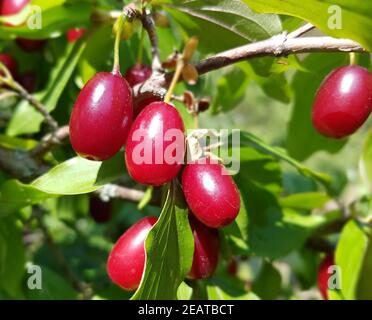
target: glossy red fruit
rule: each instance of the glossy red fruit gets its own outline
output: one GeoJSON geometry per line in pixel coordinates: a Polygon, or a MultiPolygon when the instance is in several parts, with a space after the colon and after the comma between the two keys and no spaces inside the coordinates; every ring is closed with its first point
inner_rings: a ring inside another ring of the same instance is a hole
{"type": "Polygon", "coordinates": [[[29,0],[1,0],[0,3],[0,15],[3,16],[13,15],[18,13],[31,1],[29,0]]]}
{"type": "Polygon", "coordinates": [[[42,50],[44,46],[45,46],[47,41],[45,40],[36,40],[21,38],[17,38],[16,41],[17,45],[26,52],[36,52],[42,50]]]}
{"type": "Polygon", "coordinates": [[[214,272],[217,266],[219,257],[220,243],[218,232],[217,230],[208,227],[204,225],[200,222],[190,213],[189,218],[190,224],[194,238],[194,253],[192,267],[190,271],[188,276],[192,279],[204,279],[210,277],[214,272]]]}
{"type": "Polygon", "coordinates": [[[372,110],[372,74],[362,67],[351,65],[353,66],[340,67],[329,74],[320,87],[317,93],[313,106],[312,119],[314,127],[322,134],[328,137],[335,138],[343,138],[355,132],[367,119],[372,110]]]}
{"type": "Polygon", "coordinates": [[[335,264],[334,259],[334,255],[332,254],[328,254],[324,259],[321,264],[319,268],[318,275],[318,287],[321,293],[322,297],[326,300],[328,300],[328,280],[330,275],[328,272],[329,267],[333,266],[335,264]]]}
{"type": "Polygon", "coordinates": [[[125,74],[125,77],[131,87],[133,87],[138,84],[143,82],[148,79],[151,75],[152,71],[151,67],[143,64],[136,64],[129,68],[128,68],[125,74]]]}
{"type": "Polygon", "coordinates": [[[210,160],[203,159],[186,165],[182,175],[182,187],[188,206],[197,218],[206,225],[213,228],[219,228],[232,223],[238,214],[240,209],[240,197],[238,189],[235,183],[223,165],[216,163],[211,163],[210,160]]]}
{"type": "Polygon", "coordinates": [[[93,219],[98,223],[103,223],[107,222],[111,220],[112,214],[112,206],[111,202],[106,202],[102,201],[99,197],[94,196],[90,198],[90,214],[93,219]]]}
{"type": "Polygon", "coordinates": [[[72,28],[67,31],[67,39],[69,43],[71,43],[75,42],[83,36],[86,31],[86,29],[82,28],[72,28]]]}
{"type": "MultiPolygon", "coordinates": [[[[18,65],[16,61],[12,56],[8,54],[3,53],[1,54],[0,55],[0,62],[4,64],[10,72],[11,73],[13,77],[17,78],[18,74],[18,65]]],[[[3,73],[4,72],[0,71],[1,72],[0,74],[3,75],[3,73]]]]}
{"type": "Polygon", "coordinates": [[[87,159],[103,161],[112,157],[116,154],[125,143],[132,121],[132,111],[133,113],[131,90],[125,79],[120,75],[107,72],[100,72],[90,79],[81,91],[75,103],[70,120],[70,138],[72,146],[79,155],[87,159]]]}
{"type": "Polygon", "coordinates": [[[184,125],[181,117],[176,108],[169,104],[162,102],[154,102],[149,105],[138,115],[133,124],[127,140],[125,155],[125,159],[128,172],[133,179],[139,183],[157,186],[163,185],[176,177],[181,168],[184,161],[185,148],[184,129],[184,125]]]}
{"type": "Polygon", "coordinates": [[[232,257],[228,263],[227,270],[230,275],[235,276],[236,276],[236,275],[238,271],[238,261],[237,259],[233,257],[233,259],[232,257]]]}
{"type": "Polygon", "coordinates": [[[107,267],[108,275],[114,283],[126,290],[135,290],[139,285],[145,265],[145,253],[144,242],[150,230],[157,221],[157,217],[145,217],[129,228],[119,239],[114,246],[108,258],[107,267]]]}
{"type": "Polygon", "coordinates": [[[35,73],[31,72],[27,72],[20,76],[19,79],[20,84],[30,93],[32,93],[35,91],[36,87],[37,78],[35,73]]]}

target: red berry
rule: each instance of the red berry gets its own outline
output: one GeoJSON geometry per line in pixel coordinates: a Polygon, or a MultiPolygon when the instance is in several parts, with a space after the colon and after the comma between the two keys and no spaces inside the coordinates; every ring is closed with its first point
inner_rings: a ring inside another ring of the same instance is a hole
{"type": "Polygon", "coordinates": [[[200,222],[194,217],[190,213],[189,219],[194,238],[194,253],[192,267],[189,273],[189,277],[193,279],[204,279],[210,277],[214,272],[216,268],[218,263],[220,244],[218,230],[210,228],[204,225],[200,222]]]}
{"type": "MultiPolygon", "coordinates": [[[[3,53],[4,54],[0,54],[0,62],[4,64],[10,72],[14,78],[17,78],[18,74],[18,65],[16,61],[11,55],[3,53]]],[[[0,71],[0,75],[3,75],[3,73],[4,72],[0,71]]]]}
{"type": "Polygon", "coordinates": [[[0,3],[0,15],[3,16],[13,15],[18,13],[31,1],[29,0],[1,0],[0,3]]]}
{"type": "Polygon", "coordinates": [[[98,223],[104,223],[110,220],[112,215],[112,206],[111,202],[106,202],[102,201],[99,197],[94,196],[90,198],[90,214],[93,219],[98,223]]]}
{"type": "Polygon", "coordinates": [[[125,155],[125,159],[128,172],[133,179],[139,183],[159,186],[170,181],[176,177],[183,163],[185,151],[184,130],[184,125],[181,116],[175,107],[164,102],[154,102],[149,105],[138,115],[133,124],[127,140],[125,155]]]}
{"type": "Polygon", "coordinates": [[[321,293],[322,297],[326,300],[328,300],[328,280],[330,275],[328,272],[329,267],[334,265],[335,264],[334,259],[334,255],[332,254],[328,254],[324,259],[321,264],[318,273],[318,287],[321,293]]]}
{"type": "Polygon", "coordinates": [[[238,269],[238,262],[236,258],[232,258],[228,263],[227,270],[230,275],[235,276],[236,276],[238,269]]]}
{"type": "Polygon", "coordinates": [[[158,219],[155,217],[145,217],[129,228],[120,238],[116,243],[113,248],[108,259],[107,266],[108,275],[114,283],[126,290],[135,290],[139,286],[144,269],[145,263],[145,253],[144,242],[149,232],[158,219]]]}
{"type": "Polygon", "coordinates": [[[127,69],[125,76],[126,79],[130,85],[132,87],[147,80],[151,75],[152,74],[152,70],[149,66],[142,64],[135,64],[135,65],[127,69]]]}
{"type": "Polygon", "coordinates": [[[36,52],[41,50],[46,44],[46,40],[35,40],[22,38],[18,38],[17,37],[16,42],[20,48],[27,52],[36,52]]]}
{"type": "Polygon", "coordinates": [[[328,137],[337,138],[343,138],[355,132],[367,119],[372,109],[372,75],[365,69],[360,66],[352,66],[340,67],[329,74],[319,89],[313,106],[312,119],[314,127],[322,134],[328,137]]]}
{"type": "Polygon", "coordinates": [[[238,214],[240,209],[240,198],[238,189],[235,183],[223,165],[217,163],[213,164],[210,160],[202,159],[200,161],[186,165],[182,175],[182,185],[186,200],[188,205],[191,210],[200,221],[209,227],[216,228],[222,227],[232,223],[238,214]]]}
{"type": "Polygon", "coordinates": [[[125,79],[119,74],[115,74],[107,72],[100,72],[90,79],[81,91],[75,103],[70,120],[70,138],[72,146],[79,155],[88,159],[102,161],[113,157],[125,143],[132,121],[132,111],[133,113],[131,90],[125,79]]]}
{"type": "Polygon", "coordinates": [[[27,72],[20,76],[19,79],[20,84],[30,93],[32,93],[35,91],[37,79],[36,76],[36,74],[32,72],[27,72]]]}
{"type": "Polygon", "coordinates": [[[69,43],[71,43],[75,42],[83,36],[86,31],[86,29],[82,28],[72,28],[67,31],[67,39],[69,43]]]}

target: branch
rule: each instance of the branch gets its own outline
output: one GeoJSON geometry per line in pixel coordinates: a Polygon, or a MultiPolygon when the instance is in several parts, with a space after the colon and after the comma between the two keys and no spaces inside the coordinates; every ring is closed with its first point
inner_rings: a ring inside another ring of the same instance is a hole
{"type": "Polygon", "coordinates": [[[143,198],[145,196],[145,192],[138,190],[132,189],[125,187],[117,185],[111,184],[107,184],[100,189],[95,192],[105,201],[109,201],[107,200],[114,198],[119,198],[124,200],[128,200],[134,202],[140,202],[143,198]]]}
{"type": "Polygon", "coordinates": [[[57,130],[50,134],[46,135],[36,147],[30,151],[30,155],[33,157],[37,158],[41,158],[43,156],[52,149],[52,148],[61,144],[68,138],[69,134],[69,126],[66,125],[57,129],[57,130]]]}
{"type": "MultiPolygon", "coordinates": [[[[269,56],[277,57],[292,54],[318,52],[367,52],[357,43],[348,39],[338,39],[330,37],[316,37],[294,38],[312,29],[312,25],[306,25],[288,35],[285,33],[277,35],[265,40],[249,44],[225,51],[205,59],[196,64],[195,67],[200,75],[229,66],[238,62],[258,57],[269,56]]],[[[134,96],[153,96],[162,98],[165,94],[173,75],[172,73],[160,75],[156,75],[152,77],[145,83],[134,87],[134,96]]]]}
{"type": "Polygon", "coordinates": [[[330,37],[317,37],[291,38],[284,34],[280,34],[269,39],[262,41],[246,45],[220,53],[216,55],[201,61],[195,66],[199,73],[202,74],[231,65],[232,64],[248,59],[265,56],[272,56],[276,57],[281,56],[285,56],[290,54],[320,52],[365,52],[365,50],[357,43],[351,40],[345,39],[338,39],[330,37]]]}
{"type": "Polygon", "coordinates": [[[160,56],[158,41],[158,37],[156,31],[155,24],[152,16],[151,13],[145,11],[142,15],[141,18],[142,23],[144,28],[148,34],[150,40],[152,53],[152,68],[155,73],[157,72],[161,72],[162,71],[162,67],[161,63],[160,56]]]}
{"type": "Polygon", "coordinates": [[[0,85],[5,85],[12,92],[16,93],[20,98],[25,100],[29,102],[31,106],[33,106],[36,111],[43,115],[45,121],[51,128],[53,132],[59,128],[57,123],[50,114],[42,103],[39,101],[16,81],[14,79],[10,72],[4,64],[0,63],[0,69],[5,74],[0,76],[0,85]]]}

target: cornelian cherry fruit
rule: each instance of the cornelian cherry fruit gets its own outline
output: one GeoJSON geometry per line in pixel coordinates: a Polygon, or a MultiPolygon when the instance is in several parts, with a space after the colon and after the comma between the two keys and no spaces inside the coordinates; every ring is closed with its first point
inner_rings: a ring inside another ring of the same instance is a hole
{"type": "Polygon", "coordinates": [[[37,78],[35,73],[33,72],[26,72],[19,77],[19,81],[22,86],[30,93],[32,93],[34,92],[36,88],[37,78]]]}
{"type": "Polygon", "coordinates": [[[94,221],[98,223],[103,223],[107,222],[111,220],[112,214],[112,203],[110,202],[103,201],[98,197],[93,195],[90,199],[90,214],[94,221]]]}
{"type": "Polygon", "coordinates": [[[190,209],[199,220],[206,225],[213,228],[219,228],[232,223],[238,214],[240,209],[240,197],[238,189],[234,181],[223,165],[217,163],[213,163],[208,159],[202,159],[186,165],[182,175],[182,186],[186,201],[190,209]]]}
{"type": "Polygon", "coordinates": [[[210,277],[214,272],[217,266],[219,258],[220,243],[218,231],[215,229],[210,228],[206,226],[200,222],[191,214],[189,215],[190,227],[191,227],[194,239],[194,251],[192,267],[189,273],[188,277],[192,279],[204,279],[210,277]]]}
{"type": "Polygon", "coordinates": [[[127,82],[121,75],[107,72],[100,72],[90,79],[81,91],[75,103],[70,120],[70,138],[72,146],[77,153],[81,156],[88,159],[101,161],[106,160],[114,156],[120,149],[125,144],[132,121],[132,115],[133,111],[131,90],[127,82]]]}
{"type": "Polygon", "coordinates": [[[131,128],[127,141],[125,153],[125,159],[128,172],[133,179],[139,183],[157,186],[163,185],[176,177],[181,168],[184,161],[185,148],[184,125],[181,117],[176,108],[171,105],[164,102],[154,102],[144,108],[135,120],[131,128]]]}
{"type": "Polygon", "coordinates": [[[138,63],[127,69],[125,76],[126,79],[130,85],[132,87],[147,80],[151,75],[152,74],[152,70],[149,66],[142,64],[138,63]]]}
{"type": "Polygon", "coordinates": [[[82,28],[72,28],[67,31],[67,39],[69,43],[71,43],[75,42],[83,36],[86,31],[86,29],[82,28]]]}
{"type": "MultiPolygon", "coordinates": [[[[5,65],[14,78],[17,78],[18,74],[18,66],[17,61],[10,55],[5,53],[1,53],[3,54],[0,54],[0,62],[5,65]]],[[[3,73],[4,72],[0,71],[0,75],[3,75],[3,73]]]]}
{"type": "Polygon", "coordinates": [[[334,259],[334,255],[332,254],[328,254],[324,259],[321,264],[319,268],[318,275],[318,287],[322,296],[325,300],[328,300],[328,282],[330,275],[328,272],[329,267],[330,267],[335,264],[334,259]]]}
{"type": "Polygon", "coordinates": [[[114,246],[108,258],[107,267],[108,274],[113,282],[128,291],[137,289],[140,283],[145,264],[145,250],[144,243],[149,232],[153,226],[157,221],[157,217],[145,217],[130,227],[119,239],[114,246]]]}
{"type": "Polygon", "coordinates": [[[1,0],[0,3],[0,15],[3,16],[13,15],[18,13],[31,1],[29,0],[1,0]]]}
{"type": "Polygon", "coordinates": [[[330,73],[319,88],[313,105],[312,118],[313,125],[322,135],[333,138],[343,138],[355,132],[367,119],[372,110],[372,74],[362,67],[351,65],[352,66],[341,67],[330,73]]]}
{"type": "Polygon", "coordinates": [[[36,52],[42,50],[46,44],[47,41],[45,40],[37,40],[21,38],[17,38],[16,41],[17,45],[26,52],[36,52]]]}

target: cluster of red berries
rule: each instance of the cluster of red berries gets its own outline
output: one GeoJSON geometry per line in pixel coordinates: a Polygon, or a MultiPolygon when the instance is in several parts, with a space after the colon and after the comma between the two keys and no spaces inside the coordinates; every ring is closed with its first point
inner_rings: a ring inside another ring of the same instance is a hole
{"type": "Polygon", "coordinates": [[[319,290],[323,298],[323,299],[328,300],[329,298],[328,293],[328,289],[329,285],[328,284],[330,276],[330,272],[329,268],[335,264],[334,257],[334,255],[335,254],[331,253],[326,255],[326,256],[322,261],[319,268],[318,275],[318,280],[317,278],[318,286],[319,290]]]}
{"type": "MultiPolygon", "coordinates": [[[[189,274],[190,278],[199,279],[209,277],[214,271],[217,265],[219,253],[219,237],[216,229],[227,225],[234,221],[240,209],[240,199],[239,192],[233,180],[222,165],[205,159],[188,164],[183,168],[186,147],[183,140],[181,157],[173,163],[151,161],[150,163],[137,163],[132,156],[139,144],[145,142],[152,152],[152,155],[160,154],[164,155],[169,145],[174,142],[165,139],[163,134],[169,130],[177,130],[184,135],[185,130],[182,118],[175,107],[165,102],[153,102],[146,106],[132,122],[133,112],[132,90],[127,80],[133,85],[143,82],[151,75],[150,69],[137,65],[127,70],[125,78],[118,72],[99,72],[84,87],[78,97],[72,112],[70,123],[70,137],[73,148],[80,155],[88,159],[101,161],[111,158],[125,145],[125,161],[129,175],[138,183],[155,186],[161,186],[176,178],[182,169],[182,186],[186,201],[191,211],[189,219],[194,237],[195,247],[193,264],[189,274]],[[135,133],[139,129],[144,135],[142,142],[135,138],[135,133]]],[[[115,245],[108,260],[108,273],[112,280],[124,289],[131,290],[138,287],[143,272],[145,261],[144,241],[149,231],[158,219],[154,217],[146,217],[135,224],[126,231],[115,245]]]]}
{"type": "Polygon", "coordinates": [[[312,116],[313,125],[320,133],[328,137],[335,138],[343,138],[352,134],[360,128],[367,119],[372,110],[372,75],[367,69],[354,65],[341,67],[333,71],[324,81],[319,89],[314,102],[312,116]]]}

